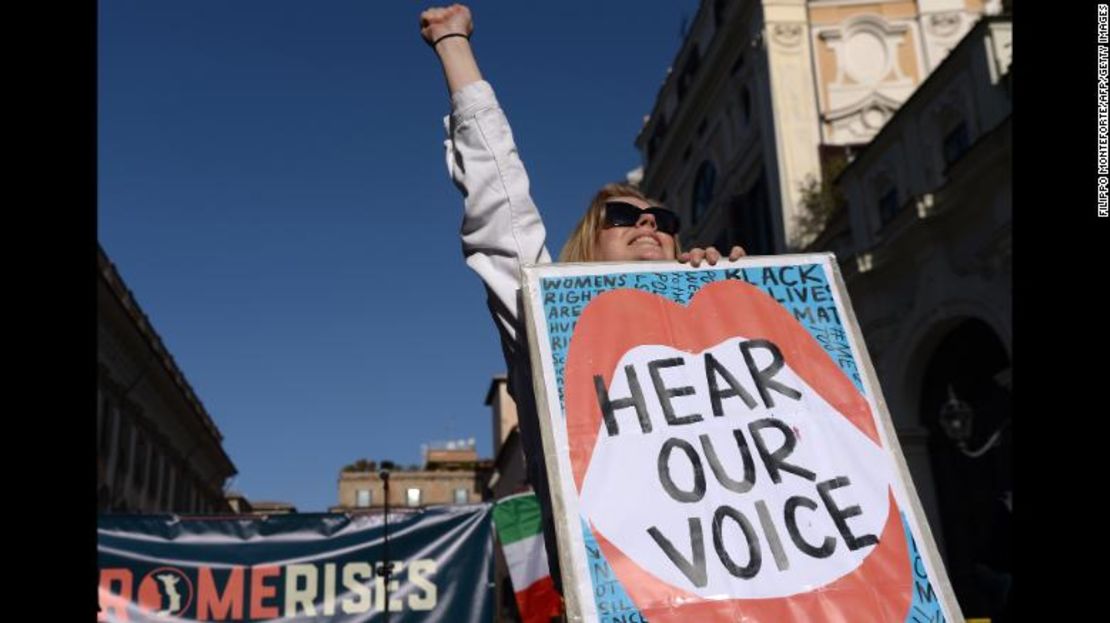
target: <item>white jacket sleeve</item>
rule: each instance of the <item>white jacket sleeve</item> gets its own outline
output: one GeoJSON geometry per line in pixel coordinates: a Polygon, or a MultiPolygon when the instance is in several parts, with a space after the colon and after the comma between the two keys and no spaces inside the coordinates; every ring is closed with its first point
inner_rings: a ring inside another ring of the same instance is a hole
{"type": "Polygon", "coordinates": [[[490,307],[502,336],[504,348],[515,350],[520,320],[517,297],[521,282],[521,265],[550,263],[550,255],[545,246],[545,228],[530,195],[528,176],[519,157],[508,122],[488,82],[478,81],[452,94],[452,114],[444,120],[449,138],[445,141],[448,171],[465,198],[465,213],[461,230],[462,248],[467,264],[481,277],[488,291],[490,307]]]}

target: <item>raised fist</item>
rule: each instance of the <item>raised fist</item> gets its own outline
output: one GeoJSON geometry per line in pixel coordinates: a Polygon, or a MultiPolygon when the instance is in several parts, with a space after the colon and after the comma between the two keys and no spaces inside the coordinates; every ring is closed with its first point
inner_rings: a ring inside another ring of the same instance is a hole
{"type": "Polygon", "coordinates": [[[469,8],[460,4],[456,4],[443,8],[429,8],[421,13],[420,18],[421,35],[430,45],[442,36],[453,33],[470,35],[473,30],[473,24],[469,8]]]}

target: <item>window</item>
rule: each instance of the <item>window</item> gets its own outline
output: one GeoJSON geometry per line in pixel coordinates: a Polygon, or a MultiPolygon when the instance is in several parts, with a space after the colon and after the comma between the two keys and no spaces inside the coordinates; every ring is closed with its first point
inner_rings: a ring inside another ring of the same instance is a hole
{"type": "Polygon", "coordinates": [[[191,494],[191,484],[188,477],[185,472],[181,472],[181,477],[178,482],[175,492],[174,508],[172,510],[176,512],[188,512],[188,505],[191,494]]]}
{"type": "Polygon", "coordinates": [[[372,500],[372,495],[371,490],[365,489],[361,489],[356,491],[356,507],[364,508],[371,506],[372,500]]]}
{"type": "Polygon", "coordinates": [[[468,495],[468,490],[465,488],[457,488],[454,492],[454,504],[466,504],[469,502],[468,495]]]}
{"type": "Polygon", "coordinates": [[[742,51],[736,59],[730,69],[730,73],[734,75],[738,73],[739,70],[743,68],[745,61],[745,57],[742,51]]]}
{"type": "Polygon", "coordinates": [[[878,204],[881,222],[884,225],[892,220],[897,214],[899,210],[898,192],[896,188],[891,186],[880,196],[878,204]]]}
{"type": "Polygon", "coordinates": [[[756,180],[746,192],[732,198],[730,202],[730,239],[743,246],[749,255],[764,255],[774,253],[773,218],[771,214],[767,179],[765,171],[761,169],[756,180]]]}
{"type": "Polygon", "coordinates": [[[708,210],[713,199],[716,172],[712,162],[704,161],[699,167],[695,179],[692,196],[692,220],[696,224],[708,210]]]}
{"type": "Polygon", "coordinates": [[[175,480],[173,472],[173,467],[168,457],[166,457],[163,462],[164,480],[158,505],[161,510],[172,510],[171,506],[170,489],[175,480]]]}
{"type": "Polygon", "coordinates": [[[152,458],[153,461],[150,476],[147,481],[147,494],[155,506],[159,503],[155,497],[158,491],[158,485],[162,478],[162,474],[164,467],[163,457],[159,452],[155,451],[152,458]]]}
{"type": "Polygon", "coordinates": [[[408,488],[406,491],[406,505],[411,507],[421,506],[422,491],[418,488],[408,488]]]}
{"type": "Polygon", "coordinates": [[[967,151],[969,144],[969,136],[966,122],[961,120],[945,136],[943,142],[943,155],[946,165],[950,166],[962,156],[967,151]]]}
{"type": "Polygon", "coordinates": [[[117,417],[120,417],[119,432],[117,439],[117,448],[114,481],[119,490],[122,490],[126,484],[125,479],[129,465],[131,445],[131,436],[132,432],[130,423],[126,417],[121,412],[117,412],[117,417]]]}
{"type": "Polygon", "coordinates": [[[103,407],[103,418],[99,442],[99,451],[106,461],[110,452],[114,422],[116,417],[115,407],[111,400],[106,398],[103,407]]]}
{"type": "Polygon", "coordinates": [[[654,159],[655,154],[662,144],[667,132],[667,121],[661,112],[661,116],[653,129],[651,137],[648,143],[648,161],[654,159]]]}
{"type": "Polygon", "coordinates": [[[131,484],[136,490],[141,492],[141,487],[146,476],[147,458],[147,442],[146,437],[142,430],[137,428],[134,434],[136,438],[135,447],[136,453],[132,473],[131,484]]]}
{"type": "Polygon", "coordinates": [[[699,50],[695,47],[688,57],[678,80],[678,97],[680,102],[683,99],[693,82],[700,65],[700,57],[699,50]]]}

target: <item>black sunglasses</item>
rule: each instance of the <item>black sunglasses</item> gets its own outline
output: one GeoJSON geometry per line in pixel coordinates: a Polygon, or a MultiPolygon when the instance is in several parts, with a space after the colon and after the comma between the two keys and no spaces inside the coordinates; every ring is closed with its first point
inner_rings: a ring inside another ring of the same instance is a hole
{"type": "Polygon", "coordinates": [[[667,209],[660,207],[654,207],[643,209],[629,203],[613,201],[605,204],[604,224],[606,228],[611,227],[634,227],[645,213],[654,216],[657,231],[673,236],[679,232],[680,222],[678,215],[667,209]]]}

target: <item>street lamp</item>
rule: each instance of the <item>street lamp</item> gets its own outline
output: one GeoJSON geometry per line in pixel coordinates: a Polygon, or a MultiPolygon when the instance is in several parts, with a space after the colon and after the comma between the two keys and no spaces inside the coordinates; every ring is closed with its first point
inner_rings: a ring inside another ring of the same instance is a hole
{"type": "Polygon", "coordinates": [[[948,400],[940,407],[939,418],[940,424],[945,434],[962,450],[966,450],[966,445],[972,434],[974,412],[970,405],[957,396],[952,385],[947,386],[948,400]]]}
{"type": "Polygon", "coordinates": [[[1009,418],[1005,419],[998,429],[994,431],[985,444],[977,450],[969,450],[967,445],[972,435],[975,413],[972,407],[956,395],[953,387],[950,383],[947,388],[948,398],[941,407],[938,416],[940,425],[947,437],[953,441],[959,451],[970,458],[979,458],[995,446],[999,442],[1001,434],[1009,423],[1009,418]]]}
{"type": "Polygon", "coordinates": [[[393,572],[393,564],[389,556],[389,481],[391,469],[395,466],[392,461],[382,461],[381,468],[379,474],[383,482],[384,496],[383,531],[383,561],[377,573],[383,578],[384,588],[384,620],[388,623],[389,618],[390,584],[390,579],[393,572]]]}

